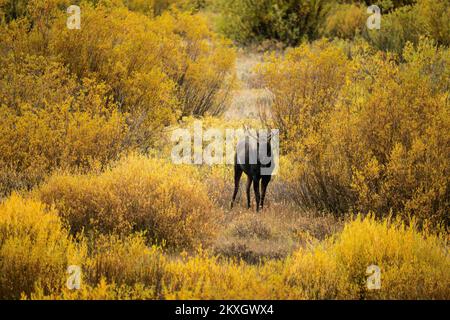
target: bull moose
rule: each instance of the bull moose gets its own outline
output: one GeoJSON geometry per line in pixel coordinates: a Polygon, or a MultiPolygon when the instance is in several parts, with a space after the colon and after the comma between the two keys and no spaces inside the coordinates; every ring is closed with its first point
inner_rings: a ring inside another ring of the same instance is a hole
{"type": "Polygon", "coordinates": [[[234,159],[234,189],[231,204],[232,209],[238,192],[240,180],[243,172],[247,175],[246,193],[247,197],[247,207],[251,207],[250,193],[251,185],[253,185],[255,196],[257,212],[264,207],[264,202],[268,185],[271,180],[274,166],[272,155],[272,133],[268,134],[265,132],[257,132],[256,135],[252,135],[249,129],[245,127],[245,137],[238,142],[234,159]],[[260,183],[261,185],[261,195],[260,192],[260,183]]]}

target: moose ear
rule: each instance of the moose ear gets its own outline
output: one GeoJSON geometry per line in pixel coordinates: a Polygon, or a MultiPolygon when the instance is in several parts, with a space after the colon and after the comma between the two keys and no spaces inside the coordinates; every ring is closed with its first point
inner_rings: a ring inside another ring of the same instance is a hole
{"type": "Polygon", "coordinates": [[[271,129],[270,132],[268,135],[268,141],[270,142],[273,137],[279,135],[279,132],[277,131],[276,130],[274,134],[271,129]]]}

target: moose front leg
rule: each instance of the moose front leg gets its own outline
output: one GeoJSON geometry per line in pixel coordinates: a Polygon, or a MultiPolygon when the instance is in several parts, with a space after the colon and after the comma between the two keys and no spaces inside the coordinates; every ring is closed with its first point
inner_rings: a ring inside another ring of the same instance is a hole
{"type": "Polygon", "coordinates": [[[266,194],[267,187],[271,179],[271,176],[262,176],[261,187],[262,188],[261,193],[262,191],[261,198],[261,208],[262,210],[264,206],[264,202],[266,194]]]}
{"type": "Polygon", "coordinates": [[[247,179],[246,189],[247,201],[247,206],[249,210],[251,206],[251,192],[250,192],[252,181],[252,179],[249,175],[247,179]]]}
{"type": "Polygon", "coordinates": [[[260,177],[254,177],[253,179],[253,183],[256,201],[256,211],[259,212],[260,202],[260,191],[259,187],[260,183],[260,177]]]}
{"type": "Polygon", "coordinates": [[[231,204],[231,208],[232,210],[237,194],[239,189],[239,185],[241,177],[243,172],[241,168],[239,166],[235,166],[235,185],[233,194],[231,204]]]}

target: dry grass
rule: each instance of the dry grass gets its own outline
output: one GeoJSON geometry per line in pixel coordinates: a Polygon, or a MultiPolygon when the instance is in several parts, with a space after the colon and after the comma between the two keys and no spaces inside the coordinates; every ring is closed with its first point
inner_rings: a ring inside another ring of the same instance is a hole
{"type": "Polygon", "coordinates": [[[236,74],[241,83],[242,89],[257,89],[261,88],[260,83],[256,75],[253,71],[258,64],[263,62],[263,55],[259,53],[253,52],[249,52],[245,53],[240,51],[236,60],[236,74]]]}
{"type": "Polygon", "coordinates": [[[297,249],[319,240],[323,240],[329,236],[341,230],[343,225],[343,220],[316,211],[306,210],[287,200],[285,183],[283,177],[275,176],[269,185],[266,196],[265,207],[259,214],[255,212],[255,200],[253,187],[251,191],[251,208],[247,210],[247,203],[245,191],[245,174],[241,180],[240,187],[234,207],[230,210],[230,205],[233,188],[233,165],[224,167],[201,168],[202,179],[208,190],[209,197],[221,211],[219,225],[221,226],[216,239],[212,245],[212,252],[226,258],[237,258],[253,264],[269,259],[280,259],[287,256],[297,249]]]}
{"type": "Polygon", "coordinates": [[[227,120],[248,118],[249,119],[259,119],[259,115],[261,111],[266,112],[270,107],[272,100],[272,96],[270,92],[261,86],[261,84],[254,70],[257,65],[263,61],[263,55],[259,53],[246,53],[240,52],[236,61],[236,74],[239,81],[240,88],[234,91],[230,107],[225,113],[225,117],[227,120]]]}
{"type": "Polygon", "coordinates": [[[255,213],[253,209],[245,209],[240,206],[232,210],[226,210],[221,224],[223,227],[213,246],[214,253],[227,258],[237,258],[253,264],[270,259],[279,259],[284,258],[296,250],[323,239],[341,230],[343,223],[330,216],[320,216],[316,213],[308,212],[283,203],[272,203],[260,213],[255,213]]]}

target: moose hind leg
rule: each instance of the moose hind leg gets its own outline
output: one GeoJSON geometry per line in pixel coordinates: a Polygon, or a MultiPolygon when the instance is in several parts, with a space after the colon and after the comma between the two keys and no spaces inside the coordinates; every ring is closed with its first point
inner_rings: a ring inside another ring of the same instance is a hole
{"type": "Polygon", "coordinates": [[[234,185],[234,190],[231,203],[231,208],[233,208],[233,205],[235,201],[239,188],[239,184],[241,176],[242,176],[242,170],[239,166],[235,166],[235,174],[234,181],[235,187],[234,185]]]}
{"type": "Polygon", "coordinates": [[[262,177],[261,186],[261,209],[263,209],[264,205],[265,196],[266,196],[267,187],[270,181],[270,176],[264,176],[262,177]]]}
{"type": "Polygon", "coordinates": [[[256,202],[256,211],[259,212],[260,200],[260,191],[259,184],[260,178],[253,178],[253,185],[255,194],[256,202]]]}
{"type": "Polygon", "coordinates": [[[252,179],[249,175],[248,177],[246,186],[247,202],[247,206],[249,210],[251,206],[251,192],[250,192],[252,181],[252,179]]]}

